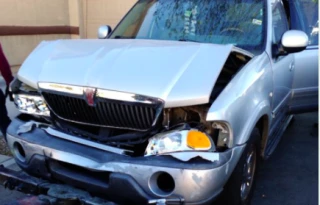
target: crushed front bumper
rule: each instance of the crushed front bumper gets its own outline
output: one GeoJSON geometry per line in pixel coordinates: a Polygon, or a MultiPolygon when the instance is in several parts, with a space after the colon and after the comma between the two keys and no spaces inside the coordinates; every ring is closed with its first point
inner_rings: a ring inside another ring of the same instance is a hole
{"type": "Polygon", "coordinates": [[[223,189],[224,185],[231,174],[241,155],[245,145],[236,147],[220,154],[219,161],[211,162],[203,160],[197,160],[189,162],[182,162],[169,156],[137,157],[131,157],[123,155],[111,153],[55,137],[48,134],[42,129],[36,128],[29,132],[18,135],[17,131],[25,122],[15,119],[8,128],[7,133],[7,137],[8,145],[15,157],[17,164],[29,174],[49,180],[57,180],[82,189],[120,204],[147,204],[154,203],[155,199],[175,199],[179,198],[184,200],[184,204],[207,204],[214,200],[220,193],[223,189]],[[166,186],[162,187],[158,186],[159,181],[158,176],[163,173],[172,178],[174,182],[172,190],[167,191],[166,186]]]}

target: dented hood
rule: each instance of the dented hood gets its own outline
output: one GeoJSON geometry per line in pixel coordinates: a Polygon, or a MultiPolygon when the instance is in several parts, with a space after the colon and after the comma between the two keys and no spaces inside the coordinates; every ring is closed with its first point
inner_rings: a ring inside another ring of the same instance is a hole
{"type": "Polygon", "coordinates": [[[230,45],[224,45],[204,44],[189,42],[159,41],[149,40],[129,40],[110,39],[106,40],[60,40],[52,42],[42,42],[30,55],[23,64],[18,74],[18,78],[23,82],[36,88],[39,82],[47,82],[90,87],[139,94],[162,99],[166,102],[165,107],[171,107],[184,106],[208,103],[212,89],[230,53],[236,50],[247,55],[247,53],[230,45]]]}

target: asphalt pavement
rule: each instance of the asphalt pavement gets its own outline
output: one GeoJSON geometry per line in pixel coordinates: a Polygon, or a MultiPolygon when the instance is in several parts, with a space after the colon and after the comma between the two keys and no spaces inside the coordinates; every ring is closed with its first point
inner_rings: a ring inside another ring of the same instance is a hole
{"type": "Polygon", "coordinates": [[[304,114],[296,115],[293,121],[284,134],[280,143],[272,156],[261,164],[257,180],[255,193],[252,204],[255,205],[318,205],[318,122],[318,113],[310,113],[304,114]]]}
{"type": "MultiPolygon", "coordinates": [[[[318,205],[318,117],[318,113],[308,113],[304,114],[296,115],[293,121],[284,134],[280,143],[272,156],[266,161],[262,161],[257,178],[256,187],[252,203],[252,205],[318,205]]],[[[0,188],[0,205],[3,205],[25,196],[19,192],[5,190],[1,185],[0,188]]],[[[7,102],[10,117],[16,116],[18,112],[14,105],[10,102],[7,102]]],[[[5,84],[0,76],[0,88],[5,89],[5,84]]]]}

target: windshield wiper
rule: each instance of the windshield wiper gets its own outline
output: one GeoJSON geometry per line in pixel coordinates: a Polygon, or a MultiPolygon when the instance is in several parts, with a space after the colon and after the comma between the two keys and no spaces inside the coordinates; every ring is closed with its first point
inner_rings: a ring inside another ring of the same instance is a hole
{"type": "MultiPolygon", "coordinates": [[[[136,39],[136,37],[134,36],[123,36],[117,35],[119,36],[115,36],[114,39],[136,39]]],[[[198,41],[185,38],[182,38],[177,41],[190,42],[194,42],[201,43],[198,41]]]]}
{"type": "Polygon", "coordinates": [[[201,43],[199,41],[188,39],[182,38],[177,41],[190,42],[194,42],[201,43]]]}
{"type": "Polygon", "coordinates": [[[118,36],[120,35],[113,37],[116,39],[134,39],[137,37],[131,36],[118,36]]]}

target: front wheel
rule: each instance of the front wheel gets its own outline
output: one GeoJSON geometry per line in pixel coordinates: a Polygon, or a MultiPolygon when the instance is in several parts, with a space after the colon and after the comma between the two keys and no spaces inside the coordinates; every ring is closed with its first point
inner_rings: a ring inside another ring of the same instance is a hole
{"type": "Polygon", "coordinates": [[[256,127],[252,133],[245,149],[235,169],[227,183],[221,197],[222,203],[220,204],[229,205],[249,205],[252,197],[255,185],[255,178],[259,160],[260,140],[260,135],[259,131],[256,127]]]}

